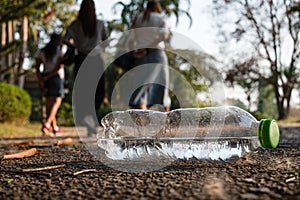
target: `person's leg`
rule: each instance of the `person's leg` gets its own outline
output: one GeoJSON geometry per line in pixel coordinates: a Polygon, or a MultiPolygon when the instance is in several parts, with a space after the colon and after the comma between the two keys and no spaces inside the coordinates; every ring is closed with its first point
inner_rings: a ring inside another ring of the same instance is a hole
{"type": "Polygon", "coordinates": [[[169,71],[167,57],[164,51],[157,49],[156,49],[151,52],[150,56],[149,56],[153,63],[161,63],[153,67],[153,77],[154,83],[152,84],[151,85],[148,96],[148,107],[152,107],[159,110],[164,111],[170,111],[170,107],[171,101],[168,92],[169,94],[168,88],[169,90],[169,71]]]}
{"type": "Polygon", "coordinates": [[[56,117],[57,111],[55,115],[55,116],[52,121],[52,125],[54,133],[56,136],[62,136],[60,135],[61,133],[59,126],[58,128],[56,117]]]}
{"type": "MultiPolygon", "coordinates": [[[[73,90],[74,94],[73,93],[75,101],[73,101],[73,103],[75,114],[75,118],[74,118],[76,125],[86,126],[87,127],[88,135],[92,135],[92,134],[97,132],[96,128],[95,127],[95,121],[91,114],[93,110],[87,110],[84,106],[86,102],[81,97],[82,94],[78,94],[78,90],[76,91],[73,90]]],[[[87,56],[87,55],[84,54],[80,52],[79,53],[76,57],[74,69],[74,83],[80,68],[87,56]]],[[[99,104],[98,99],[102,99],[96,93],[95,95],[95,109],[99,104]]],[[[87,62],[91,62],[91,57],[87,58],[87,62]]],[[[84,65],[88,65],[87,63],[84,65]]],[[[86,83],[81,83],[84,84],[86,83]]]]}
{"type": "Polygon", "coordinates": [[[47,96],[46,98],[45,96],[46,110],[46,122],[49,117],[53,103],[53,97],[47,96]]]}
{"type": "Polygon", "coordinates": [[[165,90],[164,86],[157,84],[152,84],[149,90],[148,97],[148,107],[153,108],[151,109],[163,111],[165,110],[163,99],[164,101],[164,90],[165,90]]]}
{"type": "Polygon", "coordinates": [[[76,79],[77,75],[82,64],[86,57],[86,55],[80,52],[79,52],[75,59],[75,63],[74,67],[73,76],[74,80],[76,79]]]}
{"type": "Polygon", "coordinates": [[[100,79],[96,89],[95,100],[95,107],[96,115],[97,115],[102,103],[103,103],[103,101],[105,94],[105,87],[104,76],[102,76],[101,79],[100,79]]]}
{"type": "Polygon", "coordinates": [[[50,124],[51,126],[51,123],[53,127],[57,127],[56,120],[56,115],[58,110],[60,106],[62,101],[62,97],[52,97],[52,99],[51,99],[53,103],[51,109],[50,113],[45,123],[46,124],[50,124]]]}
{"type": "Polygon", "coordinates": [[[129,103],[129,107],[132,109],[142,109],[146,110],[147,108],[147,99],[149,87],[149,85],[143,85],[136,89],[130,97],[129,103]]]}
{"type": "MultiPolygon", "coordinates": [[[[78,94],[78,92],[76,92],[76,88],[73,88],[73,97],[75,100],[75,101],[73,100],[73,107],[75,108],[74,112],[75,111],[74,119],[76,124],[79,125],[77,124],[83,125],[82,123],[84,114],[82,113],[85,112],[85,109],[81,108],[83,107],[79,105],[82,103],[80,103],[76,100],[80,99],[81,94],[78,94]]],[[[73,71],[73,83],[75,83],[78,72],[82,64],[86,57],[87,56],[80,52],[78,52],[78,54],[75,59],[75,63],[73,71]]]]}
{"type": "Polygon", "coordinates": [[[146,104],[143,104],[139,105],[133,105],[129,107],[132,109],[142,109],[146,110],[147,108],[146,104]]]}
{"type": "Polygon", "coordinates": [[[56,116],[57,112],[60,106],[62,101],[62,97],[64,96],[63,81],[63,79],[57,74],[49,79],[45,84],[45,85],[47,89],[46,100],[46,107],[47,117],[43,125],[42,131],[47,135],[52,136],[50,132],[51,124],[53,128],[55,133],[60,129],[57,127],[56,116]]]}
{"type": "Polygon", "coordinates": [[[165,109],[166,112],[169,112],[170,111],[170,107],[168,106],[166,106],[165,109]]]}
{"type": "Polygon", "coordinates": [[[62,101],[62,97],[56,97],[55,99],[52,107],[51,110],[49,117],[49,122],[52,122],[53,127],[55,125],[56,125],[56,115],[58,110],[60,106],[62,101]],[[54,122],[55,124],[53,124],[54,122]]]}
{"type": "Polygon", "coordinates": [[[47,96],[45,97],[46,111],[46,119],[43,124],[42,129],[43,134],[46,135],[50,135],[51,121],[49,119],[51,111],[51,110],[53,103],[53,98],[49,96],[47,96]]]}

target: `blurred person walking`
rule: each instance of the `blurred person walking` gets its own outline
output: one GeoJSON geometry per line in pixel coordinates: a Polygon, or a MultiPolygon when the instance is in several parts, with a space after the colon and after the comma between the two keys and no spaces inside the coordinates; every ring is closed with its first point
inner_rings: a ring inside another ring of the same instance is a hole
{"type": "Polygon", "coordinates": [[[52,34],[49,43],[47,43],[45,47],[38,51],[36,58],[36,71],[39,83],[39,86],[42,91],[46,101],[46,113],[47,117],[42,126],[43,135],[48,136],[61,136],[62,134],[60,129],[57,124],[56,117],[57,112],[61,104],[62,100],[64,96],[64,67],[62,63],[64,56],[62,50],[62,39],[61,35],[57,34],[52,34]],[[53,133],[50,131],[51,125],[53,129],[53,133]]]}
{"type": "MultiPolygon", "coordinates": [[[[79,70],[88,55],[88,65],[94,65],[92,66],[88,66],[91,70],[91,74],[93,69],[98,68],[95,70],[104,70],[104,66],[103,60],[101,57],[102,50],[98,45],[103,41],[107,39],[107,35],[106,28],[103,21],[96,18],[95,4],[93,0],[83,0],[81,4],[77,19],[73,21],[67,29],[66,35],[64,37],[64,42],[70,45],[74,45],[78,52],[78,54],[75,59],[74,74],[74,81],[78,74],[79,70]],[[95,50],[95,48],[99,48],[99,50],[95,50]]],[[[92,135],[92,134],[97,132],[95,119],[92,117],[92,113],[97,113],[100,107],[103,102],[104,96],[104,75],[102,75],[96,89],[95,100],[95,110],[90,110],[86,109],[83,102],[77,102],[75,106],[75,119],[78,123],[86,126],[88,130],[88,135],[92,135]]],[[[75,95],[82,95],[74,93],[75,99],[79,99],[75,95]]],[[[84,82],[79,84],[85,84],[84,82]]]]}
{"type": "Polygon", "coordinates": [[[129,49],[138,49],[133,52],[135,59],[135,66],[147,64],[149,65],[144,68],[147,70],[145,79],[145,83],[147,82],[151,84],[144,84],[134,92],[130,99],[129,105],[133,108],[147,109],[148,108],[159,107],[154,109],[156,109],[169,111],[170,107],[170,98],[168,93],[169,81],[169,73],[167,56],[163,50],[165,41],[169,40],[170,34],[169,30],[167,27],[165,19],[161,13],[161,4],[157,1],[149,1],[145,10],[137,16],[133,23],[132,27],[133,29],[149,27],[154,29],[149,29],[133,31],[128,40],[129,49]],[[140,47],[146,47],[144,48],[138,48],[140,47]]]}

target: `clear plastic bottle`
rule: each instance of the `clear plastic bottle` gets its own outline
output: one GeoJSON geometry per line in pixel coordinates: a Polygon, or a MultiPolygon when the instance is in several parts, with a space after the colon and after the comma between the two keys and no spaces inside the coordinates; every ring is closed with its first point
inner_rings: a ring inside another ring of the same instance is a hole
{"type": "Polygon", "coordinates": [[[105,116],[101,121],[104,128],[104,132],[98,135],[98,146],[104,149],[107,157],[114,160],[120,160],[171,159],[189,159],[191,158],[198,159],[219,160],[232,161],[260,147],[265,148],[276,148],[279,142],[279,129],[275,120],[270,120],[266,119],[258,121],[250,114],[244,110],[233,106],[226,106],[224,107],[188,108],[175,110],[168,112],[163,112],[147,110],[132,110],[112,112],[105,116]]]}

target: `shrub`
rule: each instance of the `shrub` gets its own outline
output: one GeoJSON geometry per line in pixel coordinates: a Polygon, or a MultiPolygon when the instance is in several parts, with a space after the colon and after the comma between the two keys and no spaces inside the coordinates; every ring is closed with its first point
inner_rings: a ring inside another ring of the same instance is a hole
{"type": "Polygon", "coordinates": [[[257,111],[251,114],[258,120],[265,119],[273,119],[273,118],[269,116],[269,115],[265,113],[261,113],[260,111],[257,111]]]}
{"type": "Polygon", "coordinates": [[[63,103],[62,103],[58,111],[57,116],[57,120],[59,125],[64,126],[74,126],[74,124],[73,113],[71,104],[65,102],[63,103]]]}
{"type": "Polygon", "coordinates": [[[45,102],[42,102],[42,101],[41,97],[36,97],[38,96],[31,95],[31,99],[32,107],[31,111],[30,120],[32,122],[41,122],[43,118],[43,113],[42,108],[43,110],[43,105],[45,105],[45,102]]]}
{"type": "Polygon", "coordinates": [[[103,107],[102,105],[97,114],[97,115],[99,122],[100,122],[103,117],[107,114],[112,111],[110,106],[108,105],[104,105],[103,107]]]}
{"type": "MultiPolygon", "coordinates": [[[[67,102],[63,102],[60,107],[57,114],[57,121],[59,125],[64,126],[75,126],[74,118],[73,113],[72,106],[71,104],[67,102]]],[[[100,120],[108,113],[112,111],[111,110],[110,106],[106,105],[105,105],[101,107],[97,113],[97,116],[100,124],[100,120]]]]}
{"type": "Polygon", "coordinates": [[[0,83],[0,122],[18,122],[23,123],[28,121],[31,113],[31,100],[29,94],[24,90],[14,85],[8,84],[1,82],[0,83]]]}

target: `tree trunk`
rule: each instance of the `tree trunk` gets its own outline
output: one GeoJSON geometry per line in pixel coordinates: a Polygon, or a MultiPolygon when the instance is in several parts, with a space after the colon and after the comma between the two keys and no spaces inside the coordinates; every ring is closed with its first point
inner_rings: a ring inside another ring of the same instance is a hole
{"type": "Polygon", "coordinates": [[[283,99],[281,100],[278,102],[277,101],[278,115],[278,120],[282,120],[287,118],[287,114],[286,114],[284,106],[284,101],[283,99]]]}
{"type": "Polygon", "coordinates": [[[282,89],[283,89],[283,93],[281,97],[278,91],[279,89],[277,84],[277,88],[276,90],[274,86],[274,90],[276,97],[278,112],[278,119],[280,120],[285,119],[288,117],[290,109],[290,104],[291,96],[293,88],[293,87],[288,84],[283,84],[282,89]]]}
{"type": "MultiPolygon", "coordinates": [[[[284,96],[281,96],[279,90],[279,86],[277,82],[277,81],[274,83],[272,83],[275,95],[277,108],[278,112],[278,120],[286,119],[287,118],[287,114],[284,107],[284,96]]],[[[277,80],[276,78],[275,80],[277,80]]]]}
{"type": "MultiPolygon", "coordinates": [[[[4,21],[1,25],[1,51],[6,45],[7,36],[6,31],[6,24],[4,21]]],[[[0,57],[1,61],[0,74],[0,81],[4,81],[4,77],[3,72],[7,66],[6,60],[6,56],[5,54],[1,54],[1,59],[0,57]]]]}
{"type": "Polygon", "coordinates": [[[27,48],[28,34],[28,17],[26,16],[25,15],[22,19],[22,24],[20,34],[21,40],[22,42],[19,53],[19,59],[17,73],[17,85],[21,88],[25,87],[24,86],[24,70],[23,66],[25,57],[25,53],[27,48]]]}
{"type": "MultiPolygon", "coordinates": [[[[8,82],[11,84],[14,84],[14,80],[15,74],[13,64],[13,52],[11,52],[6,56],[8,56],[7,65],[8,68],[10,68],[9,72],[10,74],[8,82]]],[[[13,37],[14,39],[13,34],[14,34],[13,31],[13,25],[12,21],[9,21],[8,24],[8,44],[11,44],[13,41],[13,37]]]]}
{"type": "Polygon", "coordinates": [[[287,84],[286,88],[284,96],[285,96],[286,102],[286,107],[285,112],[286,110],[286,116],[288,117],[290,110],[290,104],[291,96],[293,88],[294,87],[292,87],[288,85],[287,84]]]}
{"type": "MultiPolygon", "coordinates": [[[[18,49],[17,47],[16,49],[14,45],[14,49],[13,48],[11,54],[13,67],[14,77],[14,84],[16,84],[17,73],[17,69],[16,66],[18,62],[18,49]]],[[[15,42],[15,38],[14,37],[15,33],[17,33],[18,32],[17,27],[17,21],[15,20],[13,20],[11,26],[12,26],[13,40],[11,41],[15,42]]]]}

